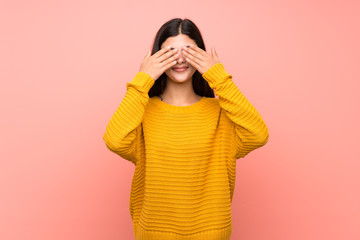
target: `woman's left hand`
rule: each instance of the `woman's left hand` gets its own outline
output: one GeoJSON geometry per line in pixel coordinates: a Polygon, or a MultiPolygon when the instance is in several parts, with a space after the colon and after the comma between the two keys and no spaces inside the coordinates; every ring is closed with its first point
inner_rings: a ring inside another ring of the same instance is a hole
{"type": "Polygon", "coordinates": [[[185,57],[187,62],[190,64],[200,72],[200,74],[203,74],[215,64],[220,62],[219,58],[214,48],[211,48],[211,54],[208,53],[194,44],[190,44],[189,48],[185,47],[182,49],[182,53],[183,53],[185,57]]]}

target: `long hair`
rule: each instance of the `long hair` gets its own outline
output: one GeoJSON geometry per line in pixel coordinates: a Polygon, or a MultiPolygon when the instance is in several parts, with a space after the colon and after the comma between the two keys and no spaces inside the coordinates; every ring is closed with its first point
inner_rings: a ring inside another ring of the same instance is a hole
{"type": "MultiPolygon", "coordinates": [[[[181,34],[186,34],[190,38],[195,41],[198,47],[206,51],[205,46],[203,39],[199,30],[194,23],[190,20],[186,18],[183,20],[180,18],[175,18],[170,20],[163,24],[156,34],[153,46],[151,55],[152,55],[161,49],[162,44],[168,37],[172,37],[181,34]]],[[[204,79],[197,69],[192,76],[192,83],[194,92],[198,95],[203,96],[210,97],[214,98],[214,93],[213,89],[209,86],[208,82],[204,79]]],[[[155,82],[151,88],[148,93],[149,97],[156,96],[162,94],[166,86],[167,78],[165,71],[155,82]]]]}

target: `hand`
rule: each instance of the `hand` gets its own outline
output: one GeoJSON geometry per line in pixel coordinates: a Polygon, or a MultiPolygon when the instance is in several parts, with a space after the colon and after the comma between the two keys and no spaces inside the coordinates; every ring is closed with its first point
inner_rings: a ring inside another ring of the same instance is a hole
{"type": "Polygon", "coordinates": [[[191,44],[189,48],[185,47],[182,49],[182,53],[186,56],[186,61],[190,64],[200,72],[200,74],[203,74],[216,63],[220,63],[220,60],[214,48],[211,48],[211,54],[208,53],[202,49],[195,45],[191,44]]]}
{"type": "Polygon", "coordinates": [[[139,70],[140,72],[144,72],[150,75],[155,81],[167,70],[172,67],[177,63],[176,59],[179,57],[179,53],[177,53],[178,49],[172,50],[170,50],[171,46],[168,46],[164,48],[151,55],[151,51],[149,50],[148,54],[145,56],[142,62],[139,70]]]}

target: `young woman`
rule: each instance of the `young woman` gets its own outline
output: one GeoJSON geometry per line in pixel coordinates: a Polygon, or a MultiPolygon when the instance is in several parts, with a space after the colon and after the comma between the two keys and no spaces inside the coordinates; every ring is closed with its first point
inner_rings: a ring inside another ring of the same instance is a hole
{"type": "Polygon", "coordinates": [[[103,138],[108,149],[134,164],[135,170],[132,182],[130,201],[130,212],[133,223],[135,240],[229,240],[232,232],[231,204],[235,185],[236,159],[245,157],[249,152],[266,144],[269,137],[269,131],[260,114],[239,90],[232,80],[232,75],[226,72],[215,50],[211,48],[211,53],[206,52],[204,43],[199,30],[191,20],[176,18],[165,23],[157,32],[153,46],[152,53],[148,52],[135,76],[127,85],[126,94],[107,125],[103,138]]]}

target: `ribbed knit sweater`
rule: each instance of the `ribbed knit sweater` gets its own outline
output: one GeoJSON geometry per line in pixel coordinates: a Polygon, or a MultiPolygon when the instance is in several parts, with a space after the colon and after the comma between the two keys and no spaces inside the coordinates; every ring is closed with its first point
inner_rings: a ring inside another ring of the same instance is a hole
{"type": "Polygon", "coordinates": [[[231,206],[235,184],[236,170],[236,159],[245,157],[249,152],[266,144],[269,137],[269,131],[260,114],[239,90],[232,80],[232,75],[226,72],[222,63],[216,63],[202,75],[214,91],[218,98],[204,97],[194,104],[185,106],[175,106],[162,101],[156,96],[150,98],[148,92],[155,82],[151,76],[144,72],[137,72],[132,81],[128,82],[126,94],[107,125],[103,138],[108,149],[134,164],[135,170],[132,181],[129,205],[136,240],[229,240],[232,232],[232,219],[231,206]]]}

